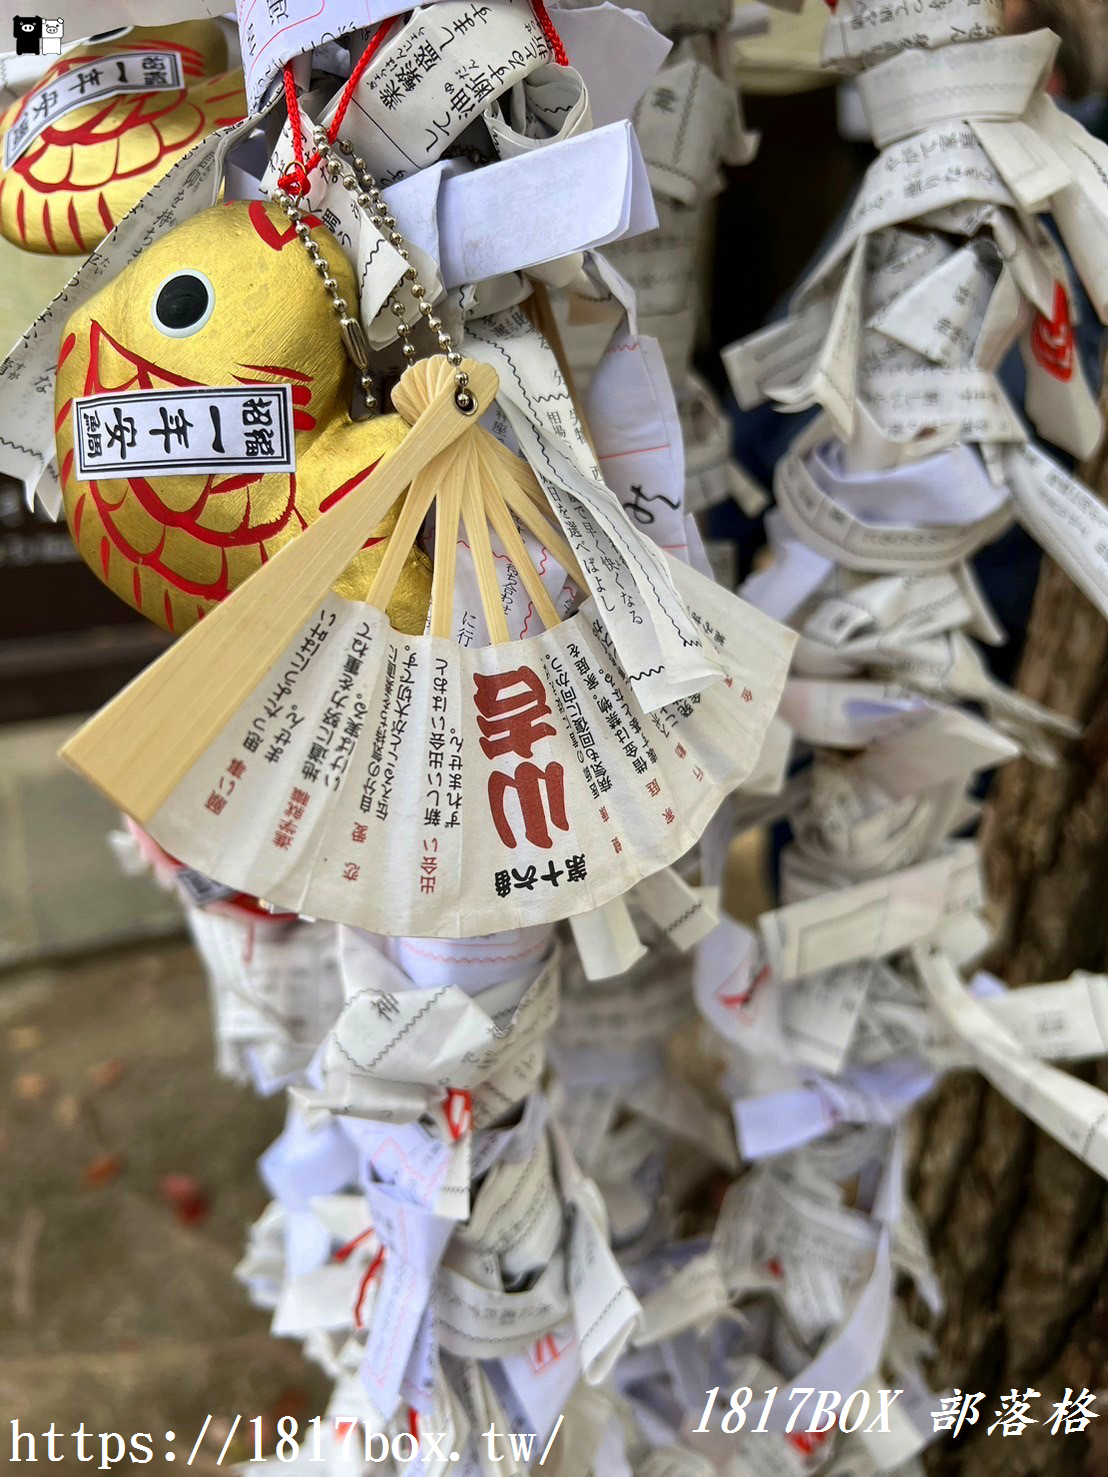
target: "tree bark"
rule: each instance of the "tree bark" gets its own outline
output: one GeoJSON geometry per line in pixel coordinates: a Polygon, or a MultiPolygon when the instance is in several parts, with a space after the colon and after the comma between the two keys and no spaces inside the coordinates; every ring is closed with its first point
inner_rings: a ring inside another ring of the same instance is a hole
{"type": "MultiPolygon", "coordinates": [[[[944,1083],[920,1115],[913,1191],[928,1231],[949,1305],[937,1333],[934,1386],[984,1392],[978,1424],[932,1446],[927,1462],[933,1472],[989,1477],[994,1473],[1098,1477],[1108,1471],[1108,1221],[1105,1183],[975,1076],[960,1074],[944,1083]],[[1066,1387],[1095,1391],[1100,1416],[1084,1434],[1051,1434],[1046,1423],[1066,1387]],[[1031,1387],[1041,1393],[1029,1410],[1039,1423],[1015,1438],[986,1434],[1002,1394],[1031,1387]]],[[[1018,690],[1083,722],[1083,736],[1066,747],[1055,770],[1019,761],[1000,772],[988,809],[982,835],[987,883],[998,932],[989,967],[1010,985],[1063,979],[1078,968],[1102,973],[1108,965],[1108,624],[1050,560],[1043,563],[1019,675],[1018,690]]],[[[1108,451],[1103,451],[1082,473],[1089,485],[1108,496],[1108,451]]],[[[1077,1070],[1108,1088],[1108,1066],[1077,1070]]]]}

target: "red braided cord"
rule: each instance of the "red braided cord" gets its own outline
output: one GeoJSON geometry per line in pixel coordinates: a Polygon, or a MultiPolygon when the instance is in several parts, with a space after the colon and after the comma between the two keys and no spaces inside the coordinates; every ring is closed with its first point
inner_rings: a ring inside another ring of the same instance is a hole
{"type": "Polygon", "coordinates": [[[292,68],[287,63],[284,69],[284,87],[289,119],[296,120],[292,130],[292,145],[296,162],[303,167],[304,161],[303,139],[300,125],[299,108],[292,68]]]}
{"type": "MultiPolygon", "coordinates": [[[[307,193],[309,186],[308,176],[321,160],[321,154],[317,151],[306,161],[304,155],[302,119],[290,62],[284,66],[284,84],[296,167],[279,179],[279,184],[290,194],[298,197],[307,193]]],[[[327,130],[329,142],[334,142],[357,85],[369,64],[387,38],[395,22],[394,16],[381,23],[375,31],[344,87],[333,119],[327,130]]]]}
{"type": "MultiPolygon", "coordinates": [[[[321,156],[318,151],[305,161],[301,115],[291,65],[286,63],[284,70],[284,84],[296,166],[280,179],[279,183],[288,193],[300,197],[309,191],[309,173],[319,164],[321,156]]],[[[397,17],[391,17],[378,26],[344,87],[333,119],[328,129],[328,140],[333,143],[337,136],[357,85],[368,66],[390,33],[397,17]]],[[[569,66],[569,60],[563,42],[542,0],[531,0],[533,10],[558,66],[569,66]]]]}
{"type": "Polygon", "coordinates": [[[346,1261],[357,1247],[374,1234],[374,1228],[370,1227],[335,1251],[334,1256],[335,1261],[341,1263],[346,1261]]]}
{"type": "Polygon", "coordinates": [[[384,1263],[386,1255],[386,1248],[381,1246],[363,1276],[358,1289],[354,1312],[355,1327],[360,1330],[363,1326],[361,1318],[363,1305],[369,1288],[384,1263]]]}
{"type": "Polygon", "coordinates": [[[542,0],[532,0],[532,6],[536,17],[551,48],[556,64],[563,67],[569,66],[569,59],[560,36],[542,0]]]}
{"type": "Polygon", "coordinates": [[[387,38],[395,23],[396,16],[386,20],[379,25],[361,57],[353,70],[340,98],[336,112],[328,131],[329,141],[334,142],[357,85],[369,64],[387,38]]]}
{"type": "Polygon", "coordinates": [[[295,83],[291,66],[287,64],[284,69],[284,86],[288,115],[290,121],[295,167],[279,180],[280,185],[290,193],[299,196],[307,193],[309,186],[305,165],[300,113],[295,83]]]}

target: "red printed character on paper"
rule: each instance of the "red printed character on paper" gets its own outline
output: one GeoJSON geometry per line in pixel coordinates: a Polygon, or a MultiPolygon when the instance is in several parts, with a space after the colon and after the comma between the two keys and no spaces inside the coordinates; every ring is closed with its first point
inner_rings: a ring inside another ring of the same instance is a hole
{"type": "MultiPolygon", "coordinates": [[[[524,666],[508,672],[473,676],[481,749],[489,760],[514,755],[525,761],[531,761],[537,746],[558,732],[546,719],[552,714],[543,682],[531,668],[524,666]]],[[[493,821],[502,844],[513,850],[518,843],[507,809],[507,794],[514,791],[526,841],[546,851],[553,847],[551,827],[561,831],[570,830],[565,801],[565,778],[563,764],[553,761],[543,768],[533,762],[521,762],[511,774],[495,770],[488,779],[488,794],[493,821]]]]}
{"type": "Polygon", "coordinates": [[[246,774],[246,765],[244,761],[234,758],[228,765],[224,775],[219,776],[218,790],[213,790],[205,803],[205,808],[217,815],[221,815],[238,781],[246,774]]]}
{"type": "Polygon", "coordinates": [[[444,1106],[444,1114],[447,1126],[452,1142],[456,1142],[472,1129],[473,1121],[472,1094],[468,1090],[451,1089],[447,1090],[444,1106]]]}
{"type": "Polygon", "coordinates": [[[788,1435],[786,1439],[802,1457],[809,1457],[822,1450],[828,1441],[832,1432],[835,1428],[835,1421],[831,1413],[827,1413],[831,1418],[831,1423],[827,1428],[816,1431],[799,1431],[788,1435]]]}
{"type": "Polygon", "coordinates": [[[486,676],[475,675],[475,704],[479,713],[478,726],[482,735],[480,745],[486,757],[493,759],[511,753],[526,759],[532,758],[535,745],[544,739],[557,735],[554,726],[544,720],[552,714],[543,682],[531,668],[521,667],[513,671],[486,676]]]}
{"type": "Polygon", "coordinates": [[[575,1347],[576,1341],[572,1333],[561,1329],[541,1337],[527,1352],[526,1356],[533,1372],[539,1374],[559,1362],[567,1352],[575,1347]]]}
{"type": "Polygon", "coordinates": [[[283,818],[279,822],[272,838],[272,844],[279,849],[285,850],[290,849],[311,798],[310,793],[298,788],[292,788],[283,818]]]}
{"type": "Polygon", "coordinates": [[[424,894],[433,894],[436,889],[438,862],[437,854],[438,848],[438,837],[423,840],[423,855],[420,866],[420,891],[424,894]]]}
{"type": "Polygon", "coordinates": [[[1064,383],[1071,379],[1075,362],[1075,340],[1072,325],[1069,299],[1064,284],[1055,280],[1051,317],[1038,313],[1033,322],[1030,334],[1030,346],[1036,361],[1051,376],[1064,383]]]}

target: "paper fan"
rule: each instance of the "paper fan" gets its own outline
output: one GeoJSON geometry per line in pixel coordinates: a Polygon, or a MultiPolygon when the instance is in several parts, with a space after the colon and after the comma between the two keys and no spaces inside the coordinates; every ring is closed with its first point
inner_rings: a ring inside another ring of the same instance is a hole
{"type": "Polygon", "coordinates": [[[529,468],[476,423],[497,392],[495,372],[467,360],[469,385],[459,401],[450,364],[438,358],[409,369],[394,398],[415,429],[368,480],[223,602],[72,739],[62,754],[184,863],[282,907],[391,935],[461,937],[552,921],[598,907],[681,856],[698,838],[720,802],[753,769],[783,687],[793,635],[682,564],[670,566],[678,592],[727,674],[704,691],[648,715],[636,701],[593,600],[562,622],[525,550],[516,517],[574,569],[529,468]],[[429,636],[407,637],[391,628],[384,610],[406,555],[436,499],[438,527],[429,636]],[[492,645],[470,649],[448,639],[459,519],[465,525],[492,645]],[[365,605],[331,591],[362,539],[407,487],[396,528],[365,605]],[[490,525],[515,565],[546,631],[509,642],[490,542],[490,525]]]}

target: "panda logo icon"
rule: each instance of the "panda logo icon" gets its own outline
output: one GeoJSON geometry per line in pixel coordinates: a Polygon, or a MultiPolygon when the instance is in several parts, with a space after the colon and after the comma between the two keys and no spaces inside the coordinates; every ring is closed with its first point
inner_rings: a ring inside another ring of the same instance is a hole
{"type": "Polygon", "coordinates": [[[43,21],[41,17],[26,17],[14,16],[13,21],[13,31],[16,42],[16,53],[20,55],[30,54],[41,55],[43,35],[43,21]]]}

